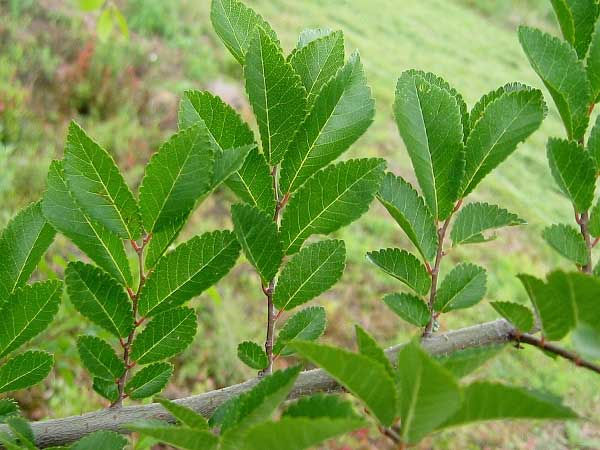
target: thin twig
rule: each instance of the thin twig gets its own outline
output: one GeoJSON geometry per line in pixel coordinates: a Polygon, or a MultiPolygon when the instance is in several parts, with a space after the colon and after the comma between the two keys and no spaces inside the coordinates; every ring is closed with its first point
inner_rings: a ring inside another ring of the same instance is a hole
{"type": "Polygon", "coordinates": [[[581,271],[585,273],[592,273],[592,249],[594,244],[591,240],[591,238],[588,225],[589,221],[589,216],[588,211],[584,211],[579,217],[578,223],[580,227],[580,232],[584,239],[586,245],[587,253],[587,263],[581,267],[581,271]]]}

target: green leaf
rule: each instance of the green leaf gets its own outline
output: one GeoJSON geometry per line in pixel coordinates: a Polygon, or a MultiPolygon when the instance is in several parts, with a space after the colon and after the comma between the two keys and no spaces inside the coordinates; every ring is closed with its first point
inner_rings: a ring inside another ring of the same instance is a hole
{"type": "Polygon", "coordinates": [[[197,327],[196,316],[194,309],[184,307],[169,310],[156,315],[141,333],[136,338],[133,342],[131,350],[131,358],[139,364],[146,364],[166,359],[175,355],[181,352],[191,344],[195,336],[197,327]]]}
{"type": "Polygon", "coordinates": [[[578,140],[584,135],[589,121],[588,110],[591,103],[591,94],[590,85],[583,65],[578,59],[577,53],[569,44],[536,29],[525,27],[519,27],[519,39],[527,57],[533,68],[541,79],[553,98],[570,139],[578,140]]]}
{"type": "Polygon", "coordinates": [[[267,367],[268,363],[268,358],[263,348],[254,342],[250,341],[244,341],[237,346],[237,355],[240,360],[249,367],[257,370],[261,370],[267,367]]]}
{"type": "Polygon", "coordinates": [[[128,441],[124,436],[112,431],[100,430],[87,435],[78,441],[69,448],[72,450],[122,450],[127,445],[128,441]]]}
{"type": "Polygon", "coordinates": [[[463,137],[460,107],[455,97],[447,90],[426,78],[422,72],[408,70],[400,76],[396,88],[394,111],[397,125],[410,157],[420,186],[424,194],[426,204],[434,217],[444,219],[450,214],[457,199],[464,168],[464,156],[462,152],[463,137]]]}
{"type": "Polygon", "coordinates": [[[436,254],[438,242],[438,236],[434,220],[423,200],[410,184],[400,177],[387,173],[384,178],[378,193],[378,199],[400,226],[425,260],[432,261],[436,254]]]}
{"type": "Polygon", "coordinates": [[[596,177],[595,162],[588,152],[574,141],[569,141],[561,139],[552,138],[548,140],[547,149],[547,155],[552,174],[556,182],[565,195],[571,200],[578,212],[582,212],[586,211],[591,207],[594,196],[596,177]]]}
{"type": "Polygon", "coordinates": [[[291,198],[284,211],[281,227],[281,233],[285,254],[292,254],[298,251],[305,240],[313,234],[329,234],[354,221],[367,211],[383,177],[385,162],[380,159],[370,158],[349,160],[329,166],[315,175],[298,191],[291,198]]]}
{"type": "Polygon", "coordinates": [[[414,290],[417,294],[424,295],[428,293],[431,286],[431,279],[427,270],[417,257],[406,251],[395,248],[389,248],[367,253],[367,258],[374,264],[393,277],[399,280],[414,290]]]}
{"type": "Polygon", "coordinates": [[[333,286],[342,276],[345,266],[346,253],[344,241],[339,240],[324,240],[305,247],[289,261],[280,274],[272,301],[277,309],[289,311],[313,299],[333,286]]]}
{"type": "Polygon", "coordinates": [[[289,405],[282,414],[282,417],[295,417],[318,418],[322,417],[337,418],[348,418],[357,417],[356,413],[351,402],[342,398],[341,396],[329,394],[314,394],[309,396],[301,397],[289,405]]]}
{"type": "Polygon", "coordinates": [[[595,25],[591,40],[588,57],[587,58],[586,69],[587,75],[590,85],[593,102],[596,103],[600,94],[600,21],[597,21],[595,25]]]}
{"type": "Polygon", "coordinates": [[[268,162],[273,166],[280,162],[298,127],[304,119],[306,112],[306,93],[299,76],[285,59],[277,41],[268,35],[263,29],[259,28],[249,46],[244,67],[244,74],[246,82],[246,90],[256,118],[262,141],[262,148],[268,162]]]}
{"type": "Polygon", "coordinates": [[[568,42],[574,47],[578,55],[579,59],[584,59],[588,50],[594,29],[594,24],[598,15],[598,4],[593,0],[551,0],[552,5],[555,12],[564,38],[568,42]]]}
{"type": "Polygon", "coordinates": [[[302,309],[287,320],[285,324],[279,333],[273,349],[274,355],[290,356],[296,352],[287,345],[295,341],[312,341],[317,339],[324,333],[326,325],[326,313],[324,308],[319,306],[302,309]]]}
{"type": "Polygon", "coordinates": [[[140,294],[138,305],[138,312],[146,318],[181,305],[193,297],[199,295],[226,275],[235,263],[239,255],[240,248],[234,234],[229,231],[216,231],[197,236],[182,244],[162,258],[148,278],[140,294]]]}
{"type": "Polygon", "coordinates": [[[0,423],[5,423],[7,418],[19,415],[19,407],[18,403],[14,400],[9,398],[0,399],[0,423]]]}
{"type": "Polygon", "coordinates": [[[44,331],[51,323],[59,308],[63,286],[62,282],[56,280],[52,281],[40,282],[31,285],[27,285],[14,291],[1,308],[0,313],[4,319],[0,321],[0,358],[6,356],[44,331]]]}
{"type": "Polygon", "coordinates": [[[174,427],[167,424],[160,425],[152,421],[140,421],[126,425],[126,428],[138,432],[143,435],[151,437],[159,441],[183,450],[216,450],[220,439],[210,431],[196,429],[185,427],[174,427]]]}
{"type": "Polygon", "coordinates": [[[571,335],[571,339],[575,348],[579,355],[589,360],[600,360],[600,333],[598,330],[586,323],[580,323],[573,331],[571,335]]]}
{"type": "Polygon", "coordinates": [[[352,353],[342,349],[309,342],[296,342],[290,345],[304,357],[325,370],[337,381],[362,401],[384,426],[391,426],[396,414],[396,391],[393,379],[389,375],[382,364],[364,355],[352,353]]]}
{"type": "Polygon", "coordinates": [[[78,0],[78,4],[79,6],[82,10],[87,12],[92,11],[98,9],[104,4],[105,0],[78,0]]]}
{"type": "Polygon", "coordinates": [[[587,145],[587,149],[590,155],[593,159],[595,164],[595,171],[596,173],[600,172],[600,116],[597,116],[595,123],[591,130],[588,140],[587,145]]]}
{"type": "Polygon", "coordinates": [[[235,148],[230,148],[223,150],[222,154],[216,156],[214,164],[214,171],[211,186],[211,190],[216,189],[219,185],[228,180],[233,176],[239,177],[238,173],[244,164],[244,163],[250,152],[256,148],[256,144],[255,143],[235,148]]]}
{"type": "Polygon", "coordinates": [[[283,257],[283,251],[280,237],[278,232],[277,225],[270,216],[257,208],[246,204],[237,204],[232,206],[231,212],[234,230],[248,261],[256,268],[260,275],[264,285],[274,278],[278,271],[283,257]]]}
{"type": "Polygon", "coordinates": [[[252,37],[256,34],[258,27],[269,35],[271,39],[277,42],[277,36],[270,26],[261,16],[238,0],[213,0],[211,4],[211,21],[215,31],[227,48],[237,60],[240,64],[244,64],[247,51],[248,51],[252,37]]]}
{"type": "Polygon", "coordinates": [[[191,215],[192,211],[191,210],[181,215],[171,218],[168,223],[165,223],[161,229],[153,233],[150,241],[147,247],[145,259],[145,265],[146,269],[153,269],[163,255],[169,248],[179,234],[191,215]]]}
{"type": "Polygon", "coordinates": [[[96,24],[96,32],[98,37],[101,42],[106,42],[110,36],[114,28],[114,22],[110,7],[109,7],[102,10],[96,24]]]}
{"type": "Polygon", "coordinates": [[[483,242],[487,240],[482,233],[487,230],[510,226],[522,225],[526,223],[523,219],[519,218],[517,215],[495,205],[476,202],[467,205],[459,212],[454,221],[450,235],[454,245],[483,242]]]}
{"type": "Polygon", "coordinates": [[[69,188],[71,192],[85,212],[93,218],[124,239],[137,239],[141,233],[141,227],[139,211],[136,201],[122,176],[113,159],[108,153],[88,136],[78,124],[71,122],[65,148],[64,169],[69,188]]]}
{"type": "Polygon", "coordinates": [[[420,298],[414,295],[406,293],[395,293],[386,295],[383,299],[384,303],[395,313],[404,320],[418,327],[425,327],[428,323],[430,319],[430,313],[427,304],[420,298]]]}
{"type": "Polygon", "coordinates": [[[465,145],[465,154],[466,158],[465,175],[463,180],[462,197],[466,196],[473,191],[480,181],[516,150],[517,146],[533,133],[540,125],[546,114],[546,107],[540,90],[523,87],[517,90],[507,91],[487,105],[483,111],[481,117],[475,124],[469,135],[465,145]]]}
{"type": "Polygon", "coordinates": [[[567,0],[550,0],[562,33],[564,39],[572,45],[575,40],[575,27],[573,15],[568,3],[567,0]]]}
{"type": "Polygon", "coordinates": [[[46,352],[29,350],[10,359],[0,367],[0,393],[14,391],[27,388],[40,382],[48,375],[54,363],[54,359],[52,355],[46,352]]]}
{"type": "Polygon", "coordinates": [[[398,356],[398,366],[397,373],[400,395],[401,437],[404,442],[411,444],[418,443],[422,438],[449,418],[459,407],[462,397],[459,385],[448,370],[443,367],[423,350],[415,341],[402,348],[398,356]]]}
{"type": "Polygon", "coordinates": [[[31,425],[27,421],[27,420],[21,417],[12,417],[7,420],[7,424],[15,438],[17,439],[23,448],[31,450],[37,450],[37,447],[35,445],[35,437],[31,425]]]}
{"type": "Polygon", "coordinates": [[[442,313],[458,309],[468,308],[478,303],[484,296],[486,292],[486,282],[487,278],[485,269],[476,265],[467,263],[463,263],[458,265],[447,275],[439,286],[434,305],[435,310],[442,313]]]}
{"type": "Polygon", "coordinates": [[[94,377],[92,387],[94,391],[104,398],[108,400],[112,403],[117,401],[119,397],[118,387],[114,380],[107,380],[100,378],[94,377]]]}
{"type": "Polygon", "coordinates": [[[139,191],[140,206],[142,221],[147,232],[154,232],[170,222],[174,216],[179,216],[193,209],[197,200],[211,188],[213,173],[213,151],[206,128],[201,124],[197,124],[172,136],[152,157],[146,167],[139,191]]]}
{"type": "Polygon", "coordinates": [[[166,362],[162,362],[148,365],[135,374],[127,383],[125,387],[125,391],[131,399],[141,399],[149,397],[162,391],[168,382],[173,372],[173,365],[166,362]]]}
{"type": "Polygon", "coordinates": [[[520,331],[526,333],[530,332],[534,325],[534,316],[530,309],[520,304],[512,302],[496,301],[489,304],[504,318],[510,322],[520,331]]]}
{"type": "Polygon", "coordinates": [[[281,191],[286,192],[294,192],[316,172],[337,158],[344,152],[363,134],[373,121],[374,113],[374,103],[358,53],[354,53],[345,66],[338,71],[321,89],[314,100],[306,119],[300,127],[286,154],[282,164],[281,179],[281,191]]]}
{"type": "Polygon", "coordinates": [[[486,382],[475,382],[463,389],[464,397],[459,409],[446,421],[438,426],[439,429],[476,422],[503,419],[574,419],[578,416],[569,408],[549,398],[521,388],[486,382]]]}
{"type": "Polygon", "coordinates": [[[544,229],[542,233],[542,237],[550,246],[564,257],[579,265],[587,265],[589,257],[584,239],[578,231],[572,226],[564,224],[554,224],[544,229]]]}
{"type": "Polygon", "coordinates": [[[307,93],[308,104],[311,105],[324,84],[335,75],[339,68],[344,65],[344,37],[341,31],[331,32],[312,40],[300,48],[297,48],[290,56],[288,60],[294,69],[300,76],[307,93]]]}
{"type": "Polygon", "coordinates": [[[394,377],[394,370],[390,361],[385,354],[384,350],[380,347],[373,337],[366,332],[363,328],[358,325],[355,325],[356,338],[360,354],[366,356],[372,360],[381,364],[386,370],[389,376],[392,378],[394,377]]]}
{"type": "Polygon", "coordinates": [[[521,91],[531,89],[528,86],[518,82],[512,82],[491,91],[481,97],[473,107],[469,115],[469,124],[470,129],[474,128],[476,124],[481,118],[487,106],[507,92],[521,91]]]}
{"type": "Polygon", "coordinates": [[[465,377],[480,367],[489,360],[497,355],[504,347],[502,344],[496,346],[467,348],[458,350],[446,355],[436,357],[436,360],[446,369],[452,373],[455,377],[460,378],[465,377]]]}
{"type": "Polygon", "coordinates": [[[0,235],[0,300],[4,300],[17,288],[23,286],[27,282],[41,258],[54,239],[55,232],[42,214],[41,203],[37,202],[20,211],[8,224],[0,235]]]}
{"type": "Polygon", "coordinates": [[[116,337],[127,337],[134,326],[134,319],[132,303],[123,288],[109,275],[97,267],[77,261],[69,263],[65,272],[65,280],[69,297],[72,304],[80,313],[91,321],[108,331],[116,337]]]}
{"type": "Polygon", "coordinates": [[[93,376],[108,380],[115,380],[122,376],[125,371],[125,366],[122,360],[118,358],[114,350],[106,341],[94,336],[85,335],[78,337],[77,342],[78,352],[83,365],[93,376]]]}
{"type": "Polygon", "coordinates": [[[263,154],[259,153],[257,149],[253,149],[248,155],[241,169],[228,180],[226,184],[242,201],[256,207],[269,214],[273,214],[275,210],[275,201],[273,185],[273,181],[268,164],[263,154]]]}
{"type": "Polygon", "coordinates": [[[81,210],[69,191],[66,181],[61,161],[53,161],[50,166],[47,181],[47,187],[42,204],[42,211],[52,226],[66,236],[97,264],[109,273],[121,283],[131,286],[133,283],[129,265],[122,240],[103,225],[97,222],[81,210]]]}
{"type": "Polygon", "coordinates": [[[155,401],[159,403],[184,426],[199,430],[208,430],[208,422],[204,417],[193,410],[178,402],[168,400],[164,398],[159,397],[154,399],[155,401]]]}

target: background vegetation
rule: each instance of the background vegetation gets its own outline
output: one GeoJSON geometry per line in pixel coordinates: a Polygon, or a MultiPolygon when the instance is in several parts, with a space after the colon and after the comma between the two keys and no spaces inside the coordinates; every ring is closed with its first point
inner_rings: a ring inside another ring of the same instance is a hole
{"type": "MultiPolygon", "coordinates": [[[[0,228],[16,210],[42,195],[49,161],[61,157],[68,121],[74,118],[115,156],[132,186],[140,182],[142,166],[163,140],[175,131],[179,97],[187,88],[209,89],[237,108],[247,120],[251,117],[237,65],[209,27],[209,0],[130,0],[117,2],[129,22],[129,39],[115,33],[104,41],[95,36],[97,14],[82,11],[75,0],[0,0],[0,228]]],[[[483,93],[514,79],[542,87],[518,45],[516,25],[523,22],[559,34],[548,2],[544,0],[340,0],[325,2],[318,0],[247,0],[248,4],[265,16],[279,32],[284,48],[293,48],[295,37],[304,28],[322,26],[345,30],[347,48],[358,47],[377,100],[376,122],[346,157],[381,156],[388,160],[391,170],[413,181],[410,163],[393,121],[391,109],[396,78],[406,68],[429,70],[441,75],[463,93],[470,107],[483,93]]],[[[526,219],[530,225],[503,230],[501,240],[480,249],[476,246],[460,248],[450,259],[466,256],[489,269],[488,300],[526,301],[525,293],[515,277],[521,270],[540,275],[561,263],[539,237],[543,222],[565,220],[569,205],[553,185],[546,162],[545,143],[548,135],[564,135],[553,105],[543,127],[503,165],[483,182],[476,199],[500,204],[526,219]]],[[[234,356],[238,341],[263,338],[263,300],[258,288],[259,281],[247,263],[241,263],[214,289],[193,301],[201,324],[194,345],[176,361],[176,376],[165,395],[175,397],[225,386],[253,376],[234,356]]],[[[321,298],[330,320],[324,340],[342,345],[353,345],[353,324],[358,322],[383,342],[391,344],[407,338],[409,331],[379,300],[394,284],[365,261],[365,251],[389,245],[402,246],[404,238],[380,206],[374,204],[370,214],[338,234],[348,239],[348,269],[336,287],[321,298]]],[[[29,418],[61,417],[105,406],[94,393],[82,394],[82,386],[91,386],[79,364],[73,337],[91,328],[65,300],[56,325],[35,345],[56,353],[57,367],[45,383],[22,393],[18,399],[29,418]]],[[[559,393],[582,414],[600,418],[600,394],[593,376],[535,351],[509,349],[483,369],[488,377],[559,393]]],[[[561,426],[509,424],[479,425],[442,434],[421,446],[452,449],[509,448],[529,449],[600,448],[600,426],[586,423],[561,426]]],[[[230,225],[229,212],[232,196],[224,190],[206,201],[186,229],[188,235],[230,225]]],[[[486,301],[477,307],[443,317],[442,329],[457,328],[497,316],[486,301]]],[[[43,275],[61,274],[75,248],[59,237],[42,265],[43,275]]],[[[367,449],[377,445],[376,436],[357,433],[327,447],[333,449],[367,449]]]]}

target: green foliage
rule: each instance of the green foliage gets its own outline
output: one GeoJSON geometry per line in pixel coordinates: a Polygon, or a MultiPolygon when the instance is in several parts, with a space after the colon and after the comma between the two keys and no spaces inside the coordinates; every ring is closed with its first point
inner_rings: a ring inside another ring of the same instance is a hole
{"type": "Polygon", "coordinates": [[[589,49],[589,53],[587,60],[586,70],[588,79],[589,80],[593,99],[597,102],[599,98],[600,92],[600,23],[596,22],[592,36],[591,44],[589,49]]]}
{"type": "Polygon", "coordinates": [[[98,377],[105,380],[115,380],[122,376],[125,371],[125,366],[122,360],[118,358],[114,350],[107,342],[99,338],[92,336],[80,336],[77,341],[77,347],[80,358],[83,365],[94,377],[98,377]]]}
{"type": "Polygon", "coordinates": [[[434,309],[439,312],[447,312],[458,309],[462,309],[470,307],[481,301],[486,292],[486,285],[487,277],[485,269],[476,265],[467,263],[462,263],[454,268],[449,272],[440,285],[435,300],[434,309]]]}
{"type": "Polygon", "coordinates": [[[580,60],[584,59],[591,41],[594,30],[594,24],[598,16],[599,8],[596,2],[592,0],[551,0],[552,5],[560,26],[564,39],[574,47],[580,60]]]}
{"type": "Polygon", "coordinates": [[[103,430],[94,432],[86,436],[74,444],[69,448],[72,450],[122,450],[127,444],[127,440],[116,432],[103,430]]]}
{"type": "Polygon", "coordinates": [[[489,304],[503,317],[514,325],[519,331],[527,333],[531,331],[534,325],[534,316],[530,309],[520,304],[512,302],[506,302],[496,301],[489,304]]]}
{"type": "Polygon", "coordinates": [[[504,348],[501,344],[496,346],[467,348],[455,351],[449,354],[438,356],[436,359],[443,367],[452,373],[455,378],[462,378],[470,374],[494,357],[504,348]]]}
{"type": "Polygon", "coordinates": [[[36,384],[43,380],[49,373],[52,368],[54,361],[53,356],[47,352],[39,351],[29,350],[14,357],[5,362],[0,368],[0,392],[8,392],[23,389],[36,384]]]}
{"type": "Polygon", "coordinates": [[[160,441],[184,450],[212,450],[217,448],[219,440],[217,436],[208,431],[194,429],[186,427],[173,427],[163,423],[145,422],[127,425],[129,429],[154,438],[160,441]]]}
{"type": "Polygon", "coordinates": [[[367,253],[367,258],[386,273],[399,280],[408,286],[418,294],[423,295],[427,294],[431,286],[431,280],[425,266],[420,262],[418,258],[406,251],[395,248],[389,248],[367,253]]]}
{"type": "Polygon", "coordinates": [[[237,350],[237,354],[239,359],[245,364],[249,367],[257,370],[261,370],[268,366],[268,359],[263,348],[259,345],[254,342],[250,341],[244,341],[238,345],[237,350]]]}
{"type": "Polygon", "coordinates": [[[418,327],[425,327],[429,321],[430,315],[428,306],[422,299],[414,295],[406,293],[394,293],[388,294],[383,298],[384,303],[395,313],[404,320],[418,327]]]}
{"type": "Polygon", "coordinates": [[[127,383],[125,387],[125,391],[131,399],[141,399],[153,396],[163,390],[170,378],[174,369],[172,364],[163,362],[148,365],[135,374],[127,383]]]}
{"type": "Polygon", "coordinates": [[[375,361],[378,361],[386,370],[390,377],[394,378],[394,370],[390,361],[385,354],[384,350],[380,347],[372,336],[367,333],[368,332],[358,325],[355,325],[356,338],[359,351],[359,353],[364,355],[375,361]]]}
{"type": "Polygon", "coordinates": [[[589,257],[584,239],[578,231],[572,226],[564,224],[554,224],[544,229],[542,233],[543,239],[555,250],[564,257],[579,265],[586,265],[589,261],[589,257]]]}
{"type": "Polygon", "coordinates": [[[319,305],[315,307],[310,307],[300,310],[287,320],[285,324],[280,331],[273,349],[273,354],[287,356],[294,354],[295,352],[288,344],[296,341],[313,341],[319,338],[324,332],[327,323],[325,309],[319,305]]]}
{"type": "Polygon", "coordinates": [[[208,421],[202,416],[191,409],[181,404],[159,397],[154,400],[159,403],[183,425],[192,428],[200,430],[208,429],[208,421]]]}
{"type": "Polygon", "coordinates": [[[494,205],[476,202],[467,205],[461,209],[454,221],[450,236],[454,245],[484,242],[493,238],[486,238],[483,234],[484,231],[509,226],[524,225],[525,221],[507,210],[494,205]]]}

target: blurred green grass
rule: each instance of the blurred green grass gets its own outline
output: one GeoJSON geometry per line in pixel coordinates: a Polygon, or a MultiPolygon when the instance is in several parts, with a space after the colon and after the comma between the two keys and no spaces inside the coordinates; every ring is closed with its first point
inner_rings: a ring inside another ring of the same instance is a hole
{"type": "MultiPolygon", "coordinates": [[[[132,0],[120,2],[132,32],[131,39],[98,43],[93,37],[94,15],[81,13],[72,1],[10,0],[0,3],[0,101],[4,106],[0,111],[0,225],[15,211],[43,193],[45,171],[51,159],[61,156],[66,124],[73,117],[114,154],[132,186],[136,186],[148,157],[175,128],[178,96],[188,88],[213,89],[252,120],[244,95],[240,69],[212,32],[208,18],[209,1],[132,0]]],[[[393,122],[391,109],[396,79],[403,70],[417,68],[440,74],[462,93],[471,107],[482,94],[514,80],[542,88],[520,49],[515,28],[523,22],[557,33],[548,2],[542,0],[512,1],[460,0],[342,0],[334,1],[248,0],[276,29],[286,50],[291,50],[301,29],[322,26],[344,30],[348,52],[358,47],[377,102],[376,122],[345,157],[384,156],[391,170],[414,181],[409,159],[393,122]]],[[[467,258],[489,269],[488,299],[470,310],[442,317],[442,329],[461,327],[496,317],[487,300],[526,301],[515,275],[521,271],[540,275],[561,263],[538,236],[546,223],[571,220],[570,206],[553,185],[545,159],[545,141],[549,135],[564,135],[555,107],[551,103],[545,124],[505,163],[484,181],[473,199],[496,203],[521,215],[530,225],[500,232],[498,239],[490,244],[453,249],[442,268],[447,272],[454,263],[467,258]]],[[[177,362],[178,370],[167,395],[178,396],[228,385],[253,375],[235,359],[235,347],[240,340],[262,338],[263,306],[258,281],[242,262],[215,289],[194,300],[202,324],[195,343],[177,362]]],[[[374,204],[369,214],[338,234],[348,246],[348,269],[336,287],[317,301],[327,308],[330,326],[324,340],[351,347],[353,323],[359,322],[386,345],[407,339],[415,331],[400,322],[379,302],[382,295],[400,287],[367,264],[364,255],[369,250],[393,246],[409,247],[401,232],[380,206],[374,204]]],[[[84,322],[66,302],[55,328],[36,344],[57,353],[57,370],[42,389],[33,390],[20,400],[33,418],[74,414],[101,406],[78,364],[73,338],[80,332],[100,332],[84,322]]],[[[556,393],[588,417],[599,417],[600,401],[596,380],[590,375],[534,351],[508,349],[478,374],[556,393]]],[[[537,449],[600,448],[598,424],[583,422],[569,425],[494,424],[446,432],[425,443],[421,448],[533,448],[537,449]]],[[[227,211],[234,198],[222,190],[200,207],[183,234],[187,236],[230,224],[227,211]]],[[[43,276],[62,269],[74,250],[64,239],[58,239],[41,270],[43,276]]],[[[383,444],[374,436],[354,436],[332,444],[329,448],[370,448],[383,444]]]]}

